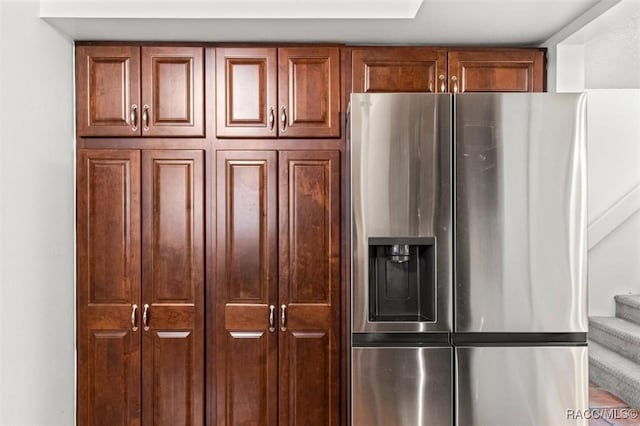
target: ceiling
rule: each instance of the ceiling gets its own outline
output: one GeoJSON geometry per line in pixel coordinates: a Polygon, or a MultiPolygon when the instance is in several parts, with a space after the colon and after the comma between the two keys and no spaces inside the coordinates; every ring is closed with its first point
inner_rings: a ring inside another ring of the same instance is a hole
{"type": "Polygon", "coordinates": [[[75,40],[218,41],[243,41],[260,42],[281,41],[304,42],[334,42],[358,44],[500,45],[537,46],[599,2],[616,0],[424,0],[421,6],[414,0],[363,0],[349,0],[349,8],[340,0],[234,0],[253,4],[252,8],[245,4],[245,12],[229,12],[226,19],[217,18],[210,3],[203,0],[139,0],[135,2],[72,0],[41,0],[41,17],[75,40]],[[418,6],[414,19],[384,18],[391,14],[389,6],[398,8],[394,16],[411,16],[418,6]],[[342,3],[350,13],[335,13],[342,3]],[[310,18],[321,13],[324,19],[310,18]],[[271,6],[276,12],[266,13],[271,6]],[[298,18],[281,18],[292,15],[298,18]],[[236,16],[250,16],[245,19],[236,16]]]}

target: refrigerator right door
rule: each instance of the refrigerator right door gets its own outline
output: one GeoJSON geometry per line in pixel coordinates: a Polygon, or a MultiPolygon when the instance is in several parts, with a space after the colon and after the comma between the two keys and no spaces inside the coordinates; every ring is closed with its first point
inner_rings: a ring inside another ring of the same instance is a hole
{"type": "Polygon", "coordinates": [[[456,390],[456,425],[461,426],[530,426],[551,425],[555,426],[572,425],[587,426],[588,390],[588,358],[586,346],[539,346],[519,347],[486,346],[482,347],[457,347],[455,360],[456,390]]]}
{"type": "Polygon", "coordinates": [[[455,332],[462,333],[582,333],[587,332],[586,245],[586,189],[585,94],[545,94],[474,93],[455,96],[455,137],[455,332]]]}

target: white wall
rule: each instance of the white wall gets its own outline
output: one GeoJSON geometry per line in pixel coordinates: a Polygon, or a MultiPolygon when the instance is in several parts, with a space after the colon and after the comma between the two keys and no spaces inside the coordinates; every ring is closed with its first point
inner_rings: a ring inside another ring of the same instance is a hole
{"type": "Polygon", "coordinates": [[[640,294],[640,210],[640,187],[640,1],[626,0],[617,7],[625,8],[625,13],[605,27],[587,37],[583,44],[584,64],[582,79],[589,94],[589,220],[592,225],[590,236],[593,240],[601,238],[593,234],[602,234],[602,229],[611,231],[596,245],[590,244],[588,274],[590,290],[589,295],[589,315],[615,315],[614,294],[640,294]],[[622,200],[628,193],[635,195],[622,200]],[[635,1],[636,8],[629,7],[635,1]]]}
{"type": "Polygon", "coordinates": [[[38,18],[38,3],[34,0],[1,0],[0,5],[0,34],[3,41],[1,47],[0,86],[3,94],[0,100],[0,246],[2,251],[0,269],[1,366],[0,425],[72,425],[74,421],[74,291],[73,108],[72,75],[73,43],[38,18]]]}
{"type": "Polygon", "coordinates": [[[640,2],[636,0],[625,0],[637,4],[637,10],[621,18],[612,26],[608,30],[599,32],[595,37],[591,38],[584,44],[585,64],[584,73],[585,87],[597,89],[620,88],[640,88],[640,2]]]}
{"type": "Polygon", "coordinates": [[[588,91],[588,214],[590,226],[590,249],[588,255],[589,315],[615,315],[614,294],[640,293],[640,195],[624,198],[629,194],[637,194],[640,186],[640,89],[596,89],[588,91]]]}

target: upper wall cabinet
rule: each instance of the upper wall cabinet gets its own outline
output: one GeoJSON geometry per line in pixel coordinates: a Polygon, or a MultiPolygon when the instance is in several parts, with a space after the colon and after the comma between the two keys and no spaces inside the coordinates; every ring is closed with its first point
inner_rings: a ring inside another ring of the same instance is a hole
{"type": "Polygon", "coordinates": [[[453,93],[472,92],[538,92],[544,90],[544,49],[440,49],[428,47],[364,47],[352,49],[352,88],[355,93],[390,92],[449,92],[453,93]]]}
{"type": "Polygon", "coordinates": [[[301,138],[324,137],[340,137],[340,49],[336,47],[292,47],[288,48],[216,48],[217,126],[217,137],[257,137],[261,138],[280,137],[301,138]]]}
{"type": "Polygon", "coordinates": [[[446,92],[446,71],[447,53],[445,49],[417,47],[370,47],[353,49],[352,54],[352,92],[357,93],[394,92],[446,92]]]}
{"type": "Polygon", "coordinates": [[[79,136],[99,136],[200,137],[204,136],[204,80],[203,47],[150,47],[128,46],[77,46],[76,51],[77,104],[77,131],[79,136]]]}
{"type": "Polygon", "coordinates": [[[544,49],[497,49],[471,50],[449,50],[448,57],[449,91],[454,93],[473,92],[542,92],[544,88],[544,49]]]}

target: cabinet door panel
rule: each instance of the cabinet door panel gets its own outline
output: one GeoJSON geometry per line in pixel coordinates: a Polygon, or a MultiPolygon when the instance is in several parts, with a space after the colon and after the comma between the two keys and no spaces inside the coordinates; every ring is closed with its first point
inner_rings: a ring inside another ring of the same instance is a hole
{"type": "MultiPolygon", "coordinates": [[[[202,414],[194,412],[193,405],[203,407],[192,399],[194,395],[194,347],[196,346],[193,333],[189,330],[175,331],[157,331],[155,326],[150,339],[145,339],[145,343],[150,342],[150,345],[144,347],[144,354],[152,352],[151,356],[145,356],[145,361],[152,361],[153,387],[144,386],[144,400],[153,399],[152,407],[145,403],[143,415],[144,423],[155,425],[202,425],[202,414]],[[147,410],[151,408],[152,412],[147,410]]],[[[195,397],[202,397],[201,391],[197,390],[195,397]]],[[[144,365],[145,369],[151,370],[148,365],[144,365]]],[[[156,322],[155,315],[152,320],[156,322]]],[[[197,358],[203,358],[202,354],[197,358]]]]}
{"type": "Polygon", "coordinates": [[[199,151],[157,151],[149,150],[142,153],[143,213],[143,251],[142,302],[149,305],[148,316],[149,329],[143,330],[143,425],[202,425],[204,405],[204,208],[204,187],[203,153],[199,151]]]}
{"type": "Polygon", "coordinates": [[[218,424],[234,425],[239,424],[265,425],[274,424],[273,408],[266,404],[277,404],[277,400],[270,398],[269,393],[277,382],[274,370],[269,368],[269,363],[264,360],[265,354],[269,353],[270,338],[265,330],[257,332],[246,332],[234,331],[228,332],[225,343],[227,352],[226,363],[224,368],[227,387],[224,391],[226,396],[228,409],[226,419],[223,423],[220,418],[218,424]]]}
{"type": "Polygon", "coordinates": [[[132,425],[140,423],[140,329],[132,330],[132,304],[140,305],[140,214],[139,210],[140,192],[140,168],[139,151],[90,150],[79,151],[77,166],[77,223],[78,263],[77,281],[78,425],[132,425]]]}
{"type": "Polygon", "coordinates": [[[142,47],[142,132],[143,136],[190,136],[195,137],[204,136],[204,112],[203,99],[204,85],[203,48],[189,47],[142,47]]]}
{"type": "Polygon", "coordinates": [[[89,356],[88,365],[88,384],[89,394],[87,411],[88,417],[87,422],[80,424],[101,425],[126,425],[135,424],[135,411],[132,413],[131,398],[138,392],[139,384],[139,371],[133,363],[129,354],[132,344],[131,340],[140,337],[136,332],[133,338],[131,330],[121,329],[119,330],[92,330],[89,338],[88,347],[89,356]]]}
{"type": "Polygon", "coordinates": [[[77,110],[77,132],[79,136],[140,136],[140,48],[133,46],[80,46],[76,48],[77,110]]]}
{"type": "Polygon", "coordinates": [[[279,110],[280,127],[279,132],[279,137],[340,137],[340,48],[313,47],[278,48],[279,110]]]}
{"type": "Polygon", "coordinates": [[[386,48],[375,47],[369,48],[352,49],[352,89],[354,93],[397,92],[446,92],[446,71],[447,55],[446,50],[431,48],[398,47],[386,48]]]}
{"type": "Polygon", "coordinates": [[[277,52],[275,48],[216,48],[216,80],[217,98],[216,128],[218,137],[277,137],[276,113],[277,63],[277,52]]]}
{"type": "Polygon", "coordinates": [[[450,91],[455,91],[454,85],[458,84],[458,93],[469,92],[540,92],[544,90],[544,51],[536,49],[493,49],[489,50],[453,50],[449,52],[449,61],[450,91]],[[455,77],[457,83],[453,82],[455,77]]]}
{"type": "Polygon", "coordinates": [[[272,425],[277,421],[277,338],[275,330],[269,331],[269,304],[277,305],[277,259],[276,152],[253,152],[217,151],[216,209],[217,235],[216,323],[217,395],[217,425],[245,424],[272,425]]]}
{"type": "Polygon", "coordinates": [[[339,421],[339,391],[340,373],[339,368],[340,297],[339,242],[340,231],[339,216],[339,153],[335,151],[284,151],[279,154],[280,265],[279,286],[280,303],[287,305],[286,331],[280,331],[279,355],[280,365],[280,424],[304,424],[337,425],[339,421]]]}

